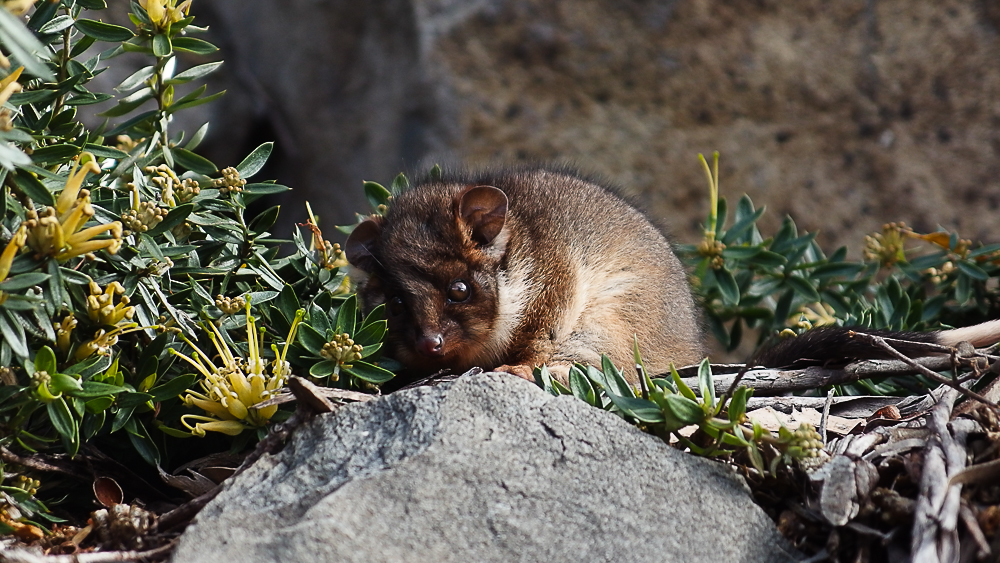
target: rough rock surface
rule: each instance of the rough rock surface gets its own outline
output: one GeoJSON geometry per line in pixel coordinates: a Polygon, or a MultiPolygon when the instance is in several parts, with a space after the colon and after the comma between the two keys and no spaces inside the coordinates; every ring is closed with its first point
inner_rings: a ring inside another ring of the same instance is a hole
{"type": "Polygon", "coordinates": [[[751,499],[742,481],[723,465],[686,455],[635,429],[614,415],[594,409],[570,397],[552,397],[527,382],[502,374],[463,377],[453,383],[399,392],[369,403],[350,405],[299,428],[281,454],[265,458],[229,483],[226,489],[202,511],[182,537],[173,562],[354,561],[542,561],[551,562],[622,561],[790,561],[794,559],[770,521],[751,499]]]}

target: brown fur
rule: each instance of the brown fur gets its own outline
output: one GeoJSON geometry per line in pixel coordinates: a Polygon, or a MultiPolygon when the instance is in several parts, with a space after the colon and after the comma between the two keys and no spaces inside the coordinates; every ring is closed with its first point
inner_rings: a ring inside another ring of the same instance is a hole
{"type": "Polygon", "coordinates": [[[389,354],[422,373],[447,368],[458,371],[477,366],[489,369],[501,366],[525,376],[527,367],[548,363],[563,380],[572,361],[599,363],[601,353],[607,353],[618,366],[631,366],[634,333],[651,373],[662,373],[673,362],[681,366],[703,358],[700,326],[684,271],[663,235],[640,212],[607,189],[567,173],[542,170],[509,170],[421,184],[397,197],[386,215],[364,221],[349,238],[346,248],[349,261],[363,273],[358,293],[366,310],[399,297],[403,306],[391,307],[387,345],[389,354]],[[471,290],[467,302],[448,302],[449,290],[457,279],[466,282],[471,290]],[[439,338],[439,350],[427,352],[439,338]]]}

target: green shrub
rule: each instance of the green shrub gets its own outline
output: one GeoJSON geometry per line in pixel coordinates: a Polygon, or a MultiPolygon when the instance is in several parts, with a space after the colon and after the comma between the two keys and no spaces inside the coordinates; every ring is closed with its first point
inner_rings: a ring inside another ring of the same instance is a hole
{"type": "MultiPolygon", "coordinates": [[[[277,393],[290,373],[310,373],[327,385],[371,389],[393,376],[378,363],[384,325],[377,313],[361,319],[346,280],[342,252],[325,240],[314,219],[288,241],[271,236],[278,206],[248,215],[248,207],[263,196],[289,190],[285,186],[255,179],[271,153],[271,143],[261,145],[236,166],[221,169],[195,152],[207,131],[207,123],[191,135],[171,129],[173,114],[221,97],[196,83],[223,63],[203,59],[217,48],[194,36],[203,31],[175,0],[132,1],[129,17],[135,29],[100,22],[97,18],[105,0],[41,1],[27,23],[0,9],[0,47],[11,59],[0,73],[0,186],[0,378],[0,444],[8,459],[33,453],[76,455],[87,445],[123,461],[138,458],[153,466],[175,467],[193,455],[182,440],[212,432],[216,451],[239,450],[265,434],[266,425],[289,415],[275,406],[258,409],[254,406],[277,393]],[[126,52],[143,54],[149,62],[108,93],[89,91],[92,79],[126,52]],[[117,103],[99,115],[108,119],[94,130],[85,126],[77,112],[83,107],[115,98],[117,103]],[[279,256],[282,242],[294,249],[290,255],[279,256]],[[189,68],[179,67],[191,58],[202,60],[189,68]]],[[[44,517],[45,507],[33,497],[36,487],[17,487],[15,466],[7,463],[1,519],[44,517]]]]}

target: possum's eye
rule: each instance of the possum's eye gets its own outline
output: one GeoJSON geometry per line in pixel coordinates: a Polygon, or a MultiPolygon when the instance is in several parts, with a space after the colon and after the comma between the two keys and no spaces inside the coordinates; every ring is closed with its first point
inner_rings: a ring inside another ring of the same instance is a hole
{"type": "Polygon", "coordinates": [[[405,305],[400,297],[394,297],[389,301],[388,306],[388,311],[393,317],[397,317],[401,315],[405,312],[405,305]]]}
{"type": "Polygon", "coordinates": [[[448,300],[453,303],[464,302],[470,297],[471,292],[466,282],[462,280],[456,280],[451,283],[448,292],[448,300]]]}

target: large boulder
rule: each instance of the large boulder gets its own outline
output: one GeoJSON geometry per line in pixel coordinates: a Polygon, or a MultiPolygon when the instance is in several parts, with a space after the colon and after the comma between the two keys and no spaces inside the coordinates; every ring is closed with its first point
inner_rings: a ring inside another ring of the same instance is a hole
{"type": "Polygon", "coordinates": [[[727,466],[681,453],[616,417],[567,396],[552,397],[524,380],[501,374],[463,377],[449,384],[402,391],[365,404],[354,404],[317,418],[297,430],[281,454],[261,458],[255,465],[229,482],[224,491],[203,510],[182,537],[173,562],[374,561],[632,561],[791,561],[795,558],[763,511],[753,504],[745,484],[727,466]]]}

